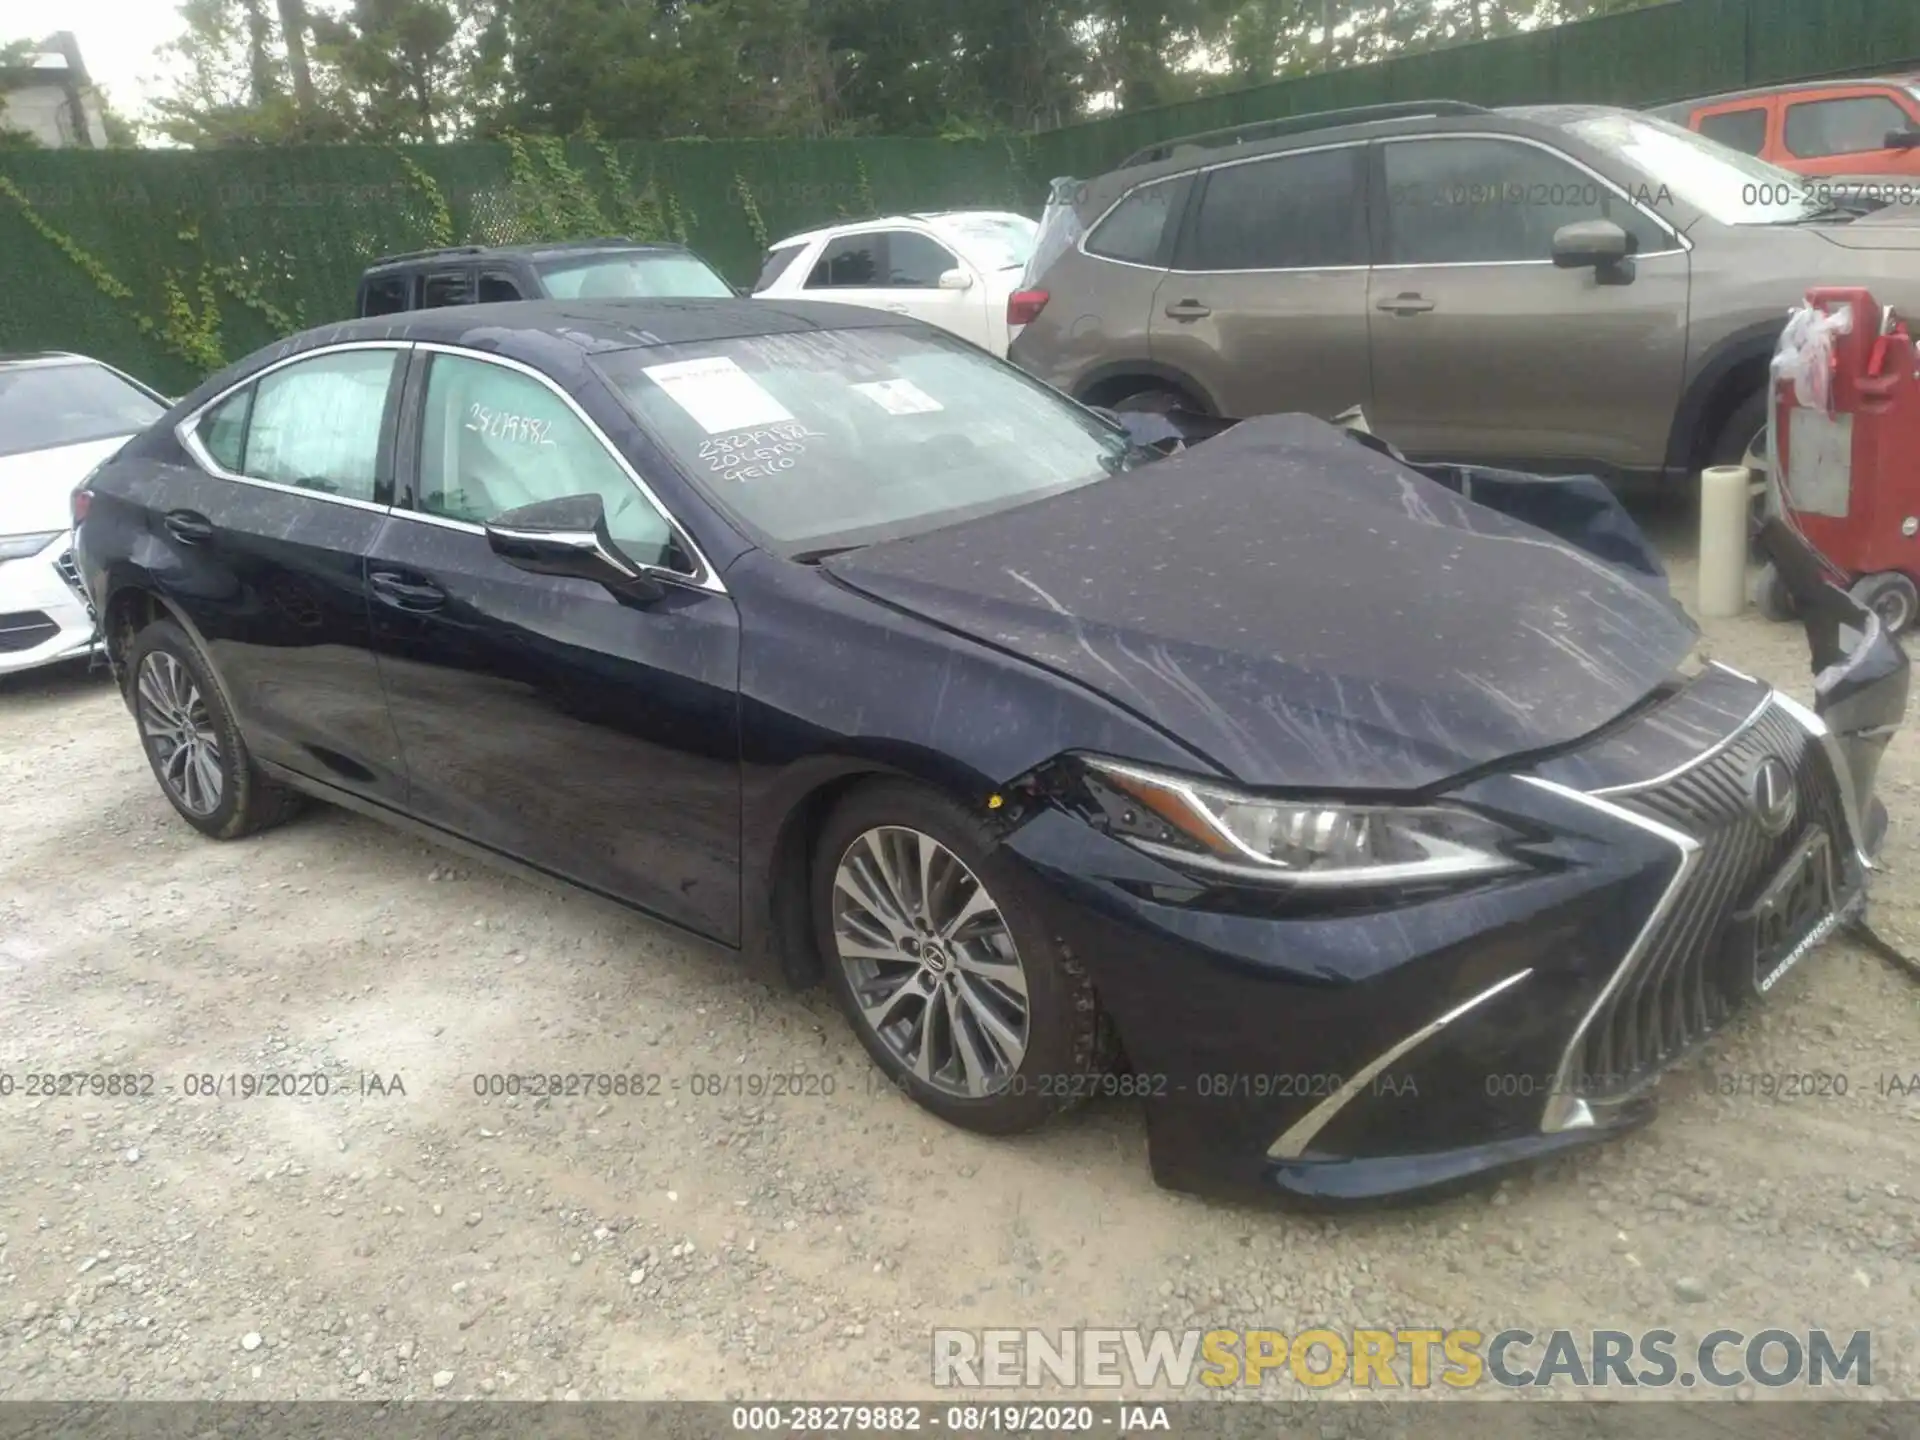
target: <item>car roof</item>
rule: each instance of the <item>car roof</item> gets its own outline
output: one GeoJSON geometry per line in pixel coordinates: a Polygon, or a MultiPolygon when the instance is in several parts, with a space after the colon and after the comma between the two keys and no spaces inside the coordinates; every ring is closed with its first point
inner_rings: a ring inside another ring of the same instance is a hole
{"type": "MultiPolygon", "coordinates": [[[[1174,153],[1105,171],[1086,187],[1084,206],[1096,212],[1103,211],[1116,196],[1146,181],[1174,177],[1231,162],[1403,134],[1471,132],[1491,127],[1524,135],[1530,127],[1554,127],[1584,116],[1639,113],[1613,105],[1516,106],[1488,109],[1446,100],[1329,112],[1326,126],[1301,125],[1276,135],[1234,144],[1197,145],[1190,149],[1177,140],[1153,149],[1183,146],[1174,153]],[[1397,112],[1381,118],[1355,118],[1382,107],[1397,112]]],[[[1195,141],[1231,136],[1233,129],[1190,138],[1195,141]]]]}
{"type": "Polygon", "coordinates": [[[53,351],[21,352],[0,352],[0,367],[17,368],[101,363],[87,356],[73,352],[53,351]]]}
{"type": "Polygon", "coordinates": [[[899,314],[832,302],[723,298],[534,300],[416,310],[343,322],[306,331],[270,348],[275,358],[332,345],[383,340],[454,345],[495,352],[532,363],[554,358],[557,348],[583,356],[637,348],[829,330],[912,326],[919,323],[899,314]]]}
{"type": "Polygon", "coordinates": [[[1798,81],[1715,93],[1677,101],[1650,108],[1651,113],[1664,115],[1689,113],[1696,108],[1747,99],[1756,99],[1811,90],[1838,90],[1853,87],[1891,87],[1910,88],[1920,84],[1920,71],[1877,76],[1798,81]]]}
{"type": "Polygon", "coordinates": [[[603,237],[584,240],[518,243],[503,245],[471,245],[446,247],[381,256],[369,263],[368,270],[471,259],[506,258],[544,259],[572,254],[587,254],[617,251],[630,251],[682,254],[689,253],[686,246],[673,242],[632,240],[619,237],[603,237]]]}
{"type": "Polygon", "coordinates": [[[969,209],[904,213],[843,221],[790,235],[771,244],[768,249],[782,249],[805,244],[844,232],[882,226],[907,225],[924,225],[937,228],[944,222],[978,219],[995,219],[1016,218],[1033,223],[1030,218],[1009,210],[969,209]]]}

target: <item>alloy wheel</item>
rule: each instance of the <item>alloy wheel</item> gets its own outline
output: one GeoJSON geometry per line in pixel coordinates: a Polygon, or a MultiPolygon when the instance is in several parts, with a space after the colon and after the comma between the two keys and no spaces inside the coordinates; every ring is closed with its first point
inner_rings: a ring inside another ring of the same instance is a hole
{"type": "Polygon", "coordinates": [[[1004,1091],[1022,1063],[1029,1037],[1028,978],[1004,916],[982,882],[954,852],[919,830],[892,826],[871,828],[855,838],[841,857],[834,878],[831,932],[862,1020],[912,1075],[945,1094],[977,1100],[1004,1091]]]}
{"type": "Polygon", "coordinates": [[[137,679],[138,711],[141,731],[152,755],[157,773],[175,801],[194,816],[209,816],[219,807],[224,791],[220,744],[206,703],[191,672],[174,656],[161,649],[144,656],[137,679]]]}

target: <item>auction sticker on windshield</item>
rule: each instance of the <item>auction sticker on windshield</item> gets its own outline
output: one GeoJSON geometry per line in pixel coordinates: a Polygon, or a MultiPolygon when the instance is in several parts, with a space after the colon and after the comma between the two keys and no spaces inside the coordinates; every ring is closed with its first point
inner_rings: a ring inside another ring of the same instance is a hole
{"type": "Polygon", "coordinates": [[[645,369],[644,373],[710,434],[719,435],[752,427],[792,421],[795,417],[771,394],[729,357],[715,357],[667,363],[645,369]]]}
{"type": "Polygon", "coordinates": [[[938,401],[908,380],[896,378],[884,381],[856,384],[850,388],[871,400],[891,414],[904,415],[937,412],[944,408],[938,401]]]}

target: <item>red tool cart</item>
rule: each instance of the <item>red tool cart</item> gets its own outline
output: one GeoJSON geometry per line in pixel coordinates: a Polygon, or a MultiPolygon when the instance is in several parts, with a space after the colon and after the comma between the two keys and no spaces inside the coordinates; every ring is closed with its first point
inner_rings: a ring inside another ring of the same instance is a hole
{"type": "MultiPolygon", "coordinates": [[[[1920,610],[1920,356],[1906,323],[1863,288],[1823,287],[1807,291],[1805,307],[1791,318],[1775,361],[1768,508],[1800,532],[1856,598],[1879,614],[1890,633],[1907,630],[1920,610]]],[[[1770,612],[1783,609],[1773,587],[1763,584],[1763,606],[1770,612]]]]}

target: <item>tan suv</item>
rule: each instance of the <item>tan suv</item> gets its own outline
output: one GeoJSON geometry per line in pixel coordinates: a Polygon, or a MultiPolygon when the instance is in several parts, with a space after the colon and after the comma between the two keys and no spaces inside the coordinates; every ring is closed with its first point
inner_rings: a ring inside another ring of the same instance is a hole
{"type": "Polygon", "coordinates": [[[1417,460],[1456,460],[1547,472],[1587,471],[1621,482],[1682,477],[1709,463],[1764,463],[1767,368],[1787,311],[1812,284],[1867,284],[1881,301],[1920,317],[1920,208],[1809,191],[1811,182],[1653,116],[1598,106],[1484,109],[1452,101],[1292,118],[1162,145],[1096,181],[1058,185],[1023,289],[1010,301],[1014,362],[1085,403],[1121,409],[1193,408],[1233,417],[1292,410],[1329,417],[1360,404],[1377,432],[1417,460]]]}

